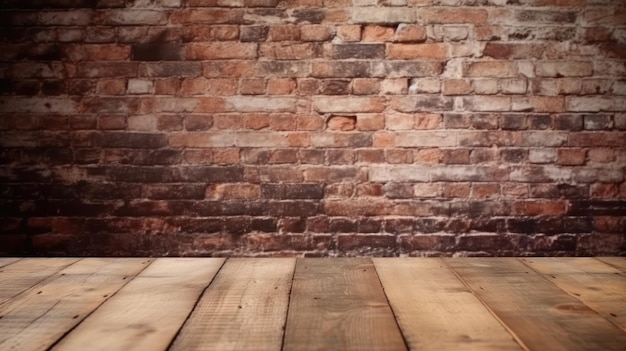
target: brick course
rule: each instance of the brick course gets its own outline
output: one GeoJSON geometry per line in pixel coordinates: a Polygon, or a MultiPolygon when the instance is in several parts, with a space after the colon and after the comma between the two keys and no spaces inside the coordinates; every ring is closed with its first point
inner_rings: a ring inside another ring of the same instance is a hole
{"type": "Polygon", "coordinates": [[[624,2],[616,1],[553,0],[483,1],[166,0],[150,2],[74,0],[9,0],[0,12],[0,255],[147,255],[274,256],[626,255],[626,87],[624,2]]]}

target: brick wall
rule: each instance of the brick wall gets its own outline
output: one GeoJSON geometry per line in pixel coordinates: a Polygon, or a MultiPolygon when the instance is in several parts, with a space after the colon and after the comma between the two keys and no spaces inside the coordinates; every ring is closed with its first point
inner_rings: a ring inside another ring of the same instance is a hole
{"type": "Polygon", "coordinates": [[[626,254],[626,2],[608,0],[3,0],[0,12],[0,254],[95,255],[581,255],[626,254]]]}

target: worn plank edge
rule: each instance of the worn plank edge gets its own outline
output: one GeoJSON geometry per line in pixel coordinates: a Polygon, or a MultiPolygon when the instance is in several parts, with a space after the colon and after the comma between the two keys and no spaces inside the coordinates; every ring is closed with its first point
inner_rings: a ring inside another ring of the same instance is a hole
{"type": "Polygon", "coordinates": [[[151,263],[146,264],[143,269],[142,269],[133,276],[132,279],[126,279],[126,282],[122,285],[113,293],[111,294],[105,299],[97,306],[84,316],[80,320],[80,322],[70,328],[46,349],[51,350],[55,348],[63,339],[73,331],[95,312],[105,303],[112,297],[116,295],[124,287],[132,281],[140,274],[152,264],[156,260],[153,258],[146,258],[146,261],[149,261],[151,263]]]}
{"type": "Polygon", "coordinates": [[[480,296],[463,278],[454,268],[448,261],[448,258],[440,258],[444,265],[454,274],[456,278],[460,280],[465,287],[472,293],[489,312],[505,329],[524,351],[532,351],[511,328],[502,320],[480,296]]]}
{"type": "Polygon", "coordinates": [[[398,317],[396,312],[393,307],[390,301],[384,286],[382,283],[379,273],[376,267],[375,260],[371,258],[369,259],[372,263],[378,282],[382,289],[385,300],[391,311],[394,318],[394,321],[399,331],[405,346],[406,350],[411,350],[408,342],[403,330],[400,325],[398,321],[398,317]]]}
{"type": "Polygon", "coordinates": [[[183,329],[184,328],[198,306],[203,297],[210,286],[212,286],[216,278],[220,272],[223,268],[225,264],[230,258],[222,258],[222,261],[218,269],[213,276],[208,284],[204,288],[198,296],[193,306],[190,310],[187,315],[170,341],[165,349],[166,350],[171,350],[175,342],[178,338],[183,329]]]}

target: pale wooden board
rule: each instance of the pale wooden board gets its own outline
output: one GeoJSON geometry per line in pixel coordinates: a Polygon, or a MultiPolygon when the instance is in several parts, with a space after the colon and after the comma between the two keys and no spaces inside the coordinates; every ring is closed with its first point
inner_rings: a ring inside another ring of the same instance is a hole
{"type": "Polygon", "coordinates": [[[1,268],[16,262],[20,260],[22,258],[14,257],[4,257],[0,258],[0,268],[1,268]]]}
{"type": "Polygon", "coordinates": [[[402,350],[406,349],[403,339],[384,294],[371,259],[361,258],[336,258],[328,259],[307,258],[298,260],[293,284],[285,335],[284,350],[402,350]]]}
{"type": "Polygon", "coordinates": [[[598,257],[596,259],[613,266],[625,272],[626,272],[626,257],[598,257]]]}
{"type": "Polygon", "coordinates": [[[64,268],[78,261],[78,258],[25,258],[0,269],[0,306],[5,303],[10,299],[48,278],[64,268]]]}
{"type": "Polygon", "coordinates": [[[470,259],[449,259],[445,260],[485,304],[497,315],[529,350],[623,350],[626,343],[626,333],[572,296],[557,287],[517,259],[507,258],[474,258],[470,259]]]}
{"type": "Polygon", "coordinates": [[[375,258],[374,263],[386,294],[407,342],[411,350],[523,350],[520,346],[502,325],[440,259],[434,258],[375,258]]]}
{"type": "Polygon", "coordinates": [[[116,259],[91,258],[83,259],[64,269],[49,279],[33,287],[24,293],[0,306],[0,313],[3,317],[0,321],[0,350],[45,350],[55,343],[58,339],[82,320],[110,296],[123,286],[133,276],[145,268],[149,260],[136,258],[132,259],[116,259]]]}
{"type": "Polygon", "coordinates": [[[171,350],[281,350],[283,332],[286,318],[292,279],[296,262],[295,258],[271,258],[255,259],[242,258],[238,259],[229,259],[205,293],[172,346],[171,350]]]}
{"type": "Polygon", "coordinates": [[[605,318],[619,326],[622,330],[626,331],[626,273],[614,267],[592,258],[529,258],[522,261],[563,290],[574,296],[605,318]]]}
{"type": "Polygon", "coordinates": [[[190,313],[202,292],[209,284],[224,262],[223,258],[159,258],[118,292],[55,346],[54,350],[148,350],[153,351],[166,349],[190,313]]]}

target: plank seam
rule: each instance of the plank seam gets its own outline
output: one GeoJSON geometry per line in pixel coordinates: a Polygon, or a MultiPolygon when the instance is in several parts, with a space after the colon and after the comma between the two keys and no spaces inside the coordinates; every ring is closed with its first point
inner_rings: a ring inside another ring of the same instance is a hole
{"type": "Polygon", "coordinates": [[[601,257],[593,257],[593,259],[602,263],[610,266],[622,272],[625,272],[626,274],[626,270],[621,267],[618,266],[604,260],[603,261],[601,257]]]}
{"type": "Polygon", "coordinates": [[[398,321],[398,317],[395,310],[393,308],[392,304],[391,304],[384,286],[380,278],[380,276],[375,263],[373,259],[370,258],[373,268],[374,266],[374,271],[376,275],[377,279],[385,297],[385,300],[392,313],[396,325],[402,337],[405,347],[406,350],[410,350],[410,348],[406,337],[398,321]]]}
{"type": "Polygon", "coordinates": [[[190,310],[185,319],[174,335],[165,349],[166,350],[170,350],[183,329],[188,322],[190,318],[205,294],[208,288],[212,285],[216,278],[219,274],[228,259],[224,259],[218,270],[216,271],[211,280],[204,288],[198,297],[193,306],[190,310]]]}
{"type": "Polygon", "coordinates": [[[298,264],[301,260],[297,258],[293,268],[293,272],[290,281],[288,296],[287,305],[287,309],[284,322],[282,327],[282,331],[281,350],[282,351],[284,350],[286,337],[286,328],[288,321],[291,302],[291,298],[293,289],[293,284],[298,264]]]}
{"type": "MultiPolygon", "coordinates": [[[[85,315],[81,320],[68,330],[64,333],[54,342],[45,350],[50,351],[58,344],[68,335],[80,325],[96,311],[105,303],[114,296],[128,284],[149,267],[156,260],[152,259],[153,260],[142,269],[134,275],[133,279],[127,279],[125,283],[117,290],[111,294],[98,305],[90,312],[85,315]]],[[[78,261],[77,262],[81,261],[82,259],[78,261]]]]}
{"type": "MultiPolygon", "coordinates": [[[[0,269],[3,268],[7,267],[11,265],[21,261],[22,260],[24,259],[22,258],[17,258],[17,260],[13,261],[3,265],[0,265],[0,269]]],[[[8,258],[10,258],[9,256],[8,258]]]]}
{"type": "Polygon", "coordinates": [[[75,261],[61,267],[57,270],[46,277],[44,277],[27,288],[24,289],[18,293],[7,299],[3,301],[0,301],[0,307],[8,303],[13,300],[18,298],[27,292],[39,285],[54,281],[54,280],[58,279],[57,274],[67,268],[83,260],[85,258],[76,258],[75,261]]]}
{"type": "Polygon", "coordinates": [[[509,333],[522,349],[526,351],[531,351],[511,328],[500,318],[476,292],[470,286],[452,266],[448,262],[445,258],[439,258],[443,263],[462,283],[476,298],[487,310],[509,333]]]}
{"type": "MultiPolygon", "coordinates": [[[[598,311],[590,306],[581,299],[581,297],[569,292],[561,287],[553,281],[549,280],[546,276],[547,274],[542,273],[526,263],[524,259],[518,259],[521,263],[536,273],[546,281],[567,294],[567,295],[571,296],[588,308],[600,317],[604,319],[610,323],[614,325],[621,330],[625,330],[621,326],[612,320],[604,316],[598,311]]],[[[600,260],[597,261],[608,265],[612,267],[613,266],[600,260]]],[[[619,270],[619,268],[615,267],[614,268],[619,270]]],[[[556,278],[553,274],[552,276],[556,278]]],[[[591,273],[586,273],[589,274],[591,273]]]]}

